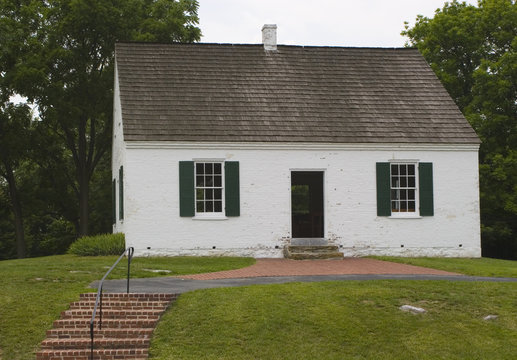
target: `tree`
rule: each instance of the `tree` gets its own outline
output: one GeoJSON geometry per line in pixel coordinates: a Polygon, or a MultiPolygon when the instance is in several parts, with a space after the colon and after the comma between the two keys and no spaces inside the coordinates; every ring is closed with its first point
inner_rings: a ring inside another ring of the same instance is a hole
{"type": "Polygon", "coordinates": [[[78,206],[76,226],[78,235],[85,235],[89,233],[90,199],[90,186],[98,165],[109,152],[111,143],[114,48],[116,42],[133,40],[171,42],[175,41],[190,42],[200,40],[200,30],[195,26],[198,22],[197,10],[198,2],[194,0],[59,0],[48,1],[27,0],[1,0],[0,23],[7,23],[9,19],[15,19],[31,30],[23,33],[22,39],[15,37],[2,41],[2,47],[6,42],[11,47],[31,48],[14,59],[12,82],[15,91],[36,102],[39,108],[42,125],[63,144],[64,154],[60,161],[66,163],[61,167],[71,169],[71,173],[66,174],[77,199],[78,206]]]}
{"type": "Polygon", "coordinates": [[[33,29],[24,14],[13,16],[11,10],[18,4],[5,4],[1,1],[0,6],[0,176],[7,184],[6,189],[13,214],[17,257],[22,258],[26,256],[26,246],[22,207],[18,186],[18,180],[17,171],[21,163],[28,158],[30,143],[29,139],[31,122],[31,110],[26,104],[15,105],[9,101],[14,92],[13,83],[16,66],[23,53],[29,49],[29,45],[24,41],[33,29]]]}
{"type": "Polygon", "coordinates": [[[8,192],[14,218],[14,225],[16,240],[17,258],[24,258],[26,255],[26,245],[21,202],[17,184],[16,171],[22,161],[24,161],[27,157],[30,140],[30,120],[31,122],[30,108],[25,105],[15,105],[11,103],[5,103],[0,106],[0,176],[4,178],[7,183],[8,192]]]}
{"type": "Polygon", "coordinates": [[[483,255],[506,258],[517,258],[517,6],[515,0],[480,0],[477,7],[454,1],[437,10],[433,18],[418,16],[415,24],[411,29],[406,23],[406,29],[401,33],[409,38],[408,45],[416,46],[424,56],[482,140],[480,151],[480,188],[483,255]]]}

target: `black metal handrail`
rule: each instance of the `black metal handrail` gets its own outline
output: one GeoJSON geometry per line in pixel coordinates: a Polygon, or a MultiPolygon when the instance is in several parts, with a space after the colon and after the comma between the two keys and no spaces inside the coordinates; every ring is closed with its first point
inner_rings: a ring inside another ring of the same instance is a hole
{"type": "Polygon", "coordinates": [[[98,290],[94,307],[90,323],[91,352],[90,359],[93,360],[94,344],[94,323],[96,315],[98,304],[100,306],[99,329],[102,329],[102,297],[103,283],[106,278],[115,267],[126,254],[127,252],[128,256],[127,283],[127,292],[129,295],[129,288],[130,268],[131,260],[133,256],[134,251],[134,247],[130,247],[125,250],[111,267],[105,274],[99,283],[98,290]]]}

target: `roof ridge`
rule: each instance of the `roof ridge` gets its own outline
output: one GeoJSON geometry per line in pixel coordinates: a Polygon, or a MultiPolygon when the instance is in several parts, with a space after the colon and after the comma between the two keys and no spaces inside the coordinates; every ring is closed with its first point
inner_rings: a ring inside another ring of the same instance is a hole
{"type": "MultiPolygon", "coordinates": [[[[248,43],[215,43],[195,42],[191,43],[179,42],[168,43],[160,42],[131,41],[122,41],[120,42],[116,42],[116,46],[119,45],[148,45],[171,46],[180,46],[184,45],[191,46],[210,46],[233,47],[263,47],[263,44],[259,43],[254,44],[248,43]]],[[[372,50],[418,50],[416,47],[390,47],[360,46],[347,46],[325,45],[302,45],[282,44],[278,44],[277,47],[290,48],[313,48],[317,49],[321,48],[334,49],[349,49],[372,50]]]]}

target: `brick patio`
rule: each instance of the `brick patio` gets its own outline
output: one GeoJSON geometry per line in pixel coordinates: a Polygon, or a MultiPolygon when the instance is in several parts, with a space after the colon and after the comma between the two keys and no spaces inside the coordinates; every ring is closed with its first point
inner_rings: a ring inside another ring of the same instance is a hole
{"type": "Polygon", "coordinates": [[[239,278],[262,277],[292,276],[315,275],[335,275],[358,274],[411,274],[434,275],[460,275],[455,273],[416,266],[396,263],[366,258],[347,258],[339,260],[300,260],[278,259],[258,259],[254,265],[244,268],[233,270],[191,275],[178,276],[183,279],[206,280],[239,278]]]}

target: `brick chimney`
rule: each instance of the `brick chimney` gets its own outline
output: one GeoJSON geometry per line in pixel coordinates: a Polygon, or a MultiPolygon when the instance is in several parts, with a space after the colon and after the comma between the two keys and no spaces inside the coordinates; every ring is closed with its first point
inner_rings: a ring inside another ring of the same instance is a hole
{"type": "Polygon", "coordinates": [[[277,29],[277,25],[275,24],[265,24],[262,29],[262,39],[264,47],[264,50],[269,51],[276,51],[277,49],[277,35],[276,31],[277,29]]]}

